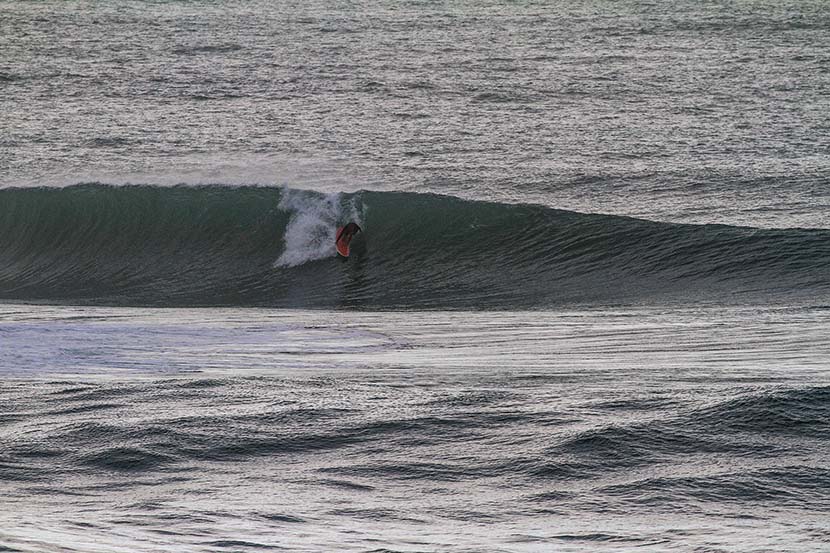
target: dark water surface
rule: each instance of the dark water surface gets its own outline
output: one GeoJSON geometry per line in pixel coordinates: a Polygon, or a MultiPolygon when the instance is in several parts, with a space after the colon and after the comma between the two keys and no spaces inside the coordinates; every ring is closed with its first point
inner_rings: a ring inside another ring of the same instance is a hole
{"type": "Polygon", "coordinates": [[[454,308],[497,309],[549,308],[569,304],[650,303],[674,301],[812,303],[830,300],[830,231],[822,229],[762,229],[655,222],[614,216],[575,213],[536,206],[464,201],[453,197],[395,192],[364,192],[342,195],[260,187],[119,187],[90,185],[67,188],[0,189],[0,299],[137,306],[239,306],[388,308],[454,308]],[[357,220],[364,230],[355,241],[349,263],[337,263],[333,248],[335,228],[345,220],[357,220]]]}

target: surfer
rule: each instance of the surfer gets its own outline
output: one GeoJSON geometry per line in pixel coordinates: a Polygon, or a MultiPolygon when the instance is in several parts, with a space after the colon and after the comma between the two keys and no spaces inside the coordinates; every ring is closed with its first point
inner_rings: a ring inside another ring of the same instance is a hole
{"type": "Polygon", "coordinates": [[[345,258],[349,258],[349,244],[356,233],[362,230],[356,223],[351,222],[346,225],[337,229],[336,238],[336,247],[338,254],[345,258]]]}

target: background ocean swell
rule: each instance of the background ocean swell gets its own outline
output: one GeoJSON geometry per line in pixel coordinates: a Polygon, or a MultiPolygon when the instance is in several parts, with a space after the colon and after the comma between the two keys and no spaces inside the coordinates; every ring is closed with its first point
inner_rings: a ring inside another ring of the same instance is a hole
{"type": "Polygon", "coordinates": [[[798,296],[814,299],[830,293],[830,231],[818,229],[759,229],[713,225],[686,225],[557,210],[539,206],[469,201],[446,196],[397,192],[322,193],[281,188],[212,186],[172,187],[85,184],[64,188],[0,189],[0,300],[119,305],[417,308],[497,308],[540,307],[568,303],[646,302],[658,299],[753,298],[767,301],[798,296]],[[353,256],[346,264],[336,259],[332,243],[336,224],[355,219],[366,229],[353,244],[353,256]]]}

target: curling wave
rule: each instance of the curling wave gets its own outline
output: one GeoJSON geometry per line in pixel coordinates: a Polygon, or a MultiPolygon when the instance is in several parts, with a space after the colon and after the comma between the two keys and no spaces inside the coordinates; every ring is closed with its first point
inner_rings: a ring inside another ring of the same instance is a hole
{"type": "Polygon", "coordinates": [[[568,303],[615,303],[675,299],[777,300],[798,295],[823,301],[830,293],[830,229],[759,229],[713,225],[685,225],[556,210],[540,206],[478,202],[430,194],[367,191],[333,195],[279,188],[210,186],[190,187],[123,186],[85,184],[64,188],[21,188],[0,190],[0,300],[11,301],[152,306],[238,305],[243,306],[407,308],[533,308],[568,303]],[[352,244],[352,256],[347,263],[336,258],[333,243],[336,224],[356,219],[365,230],[352,244]]]}

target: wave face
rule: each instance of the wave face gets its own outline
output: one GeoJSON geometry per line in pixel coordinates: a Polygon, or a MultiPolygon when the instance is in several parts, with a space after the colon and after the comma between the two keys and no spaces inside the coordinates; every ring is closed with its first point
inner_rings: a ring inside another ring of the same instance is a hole
{"type": "Polygon", "coordinates": [[[414,308],[531,308],[570,303],[604,303],[718,299],[774,301],[799,295],[813,299],[830,294],[830,230],[783,229],[769,230],[711,225],[684,225],[555,210],[539,206],[476,202],[438,195],[394,192],[364,192],[331,195],[281,188],[207,186],[193,187],[113,186],[86,184],[64,188],[0,189],[0,299],[7,301],[150,306],[243,306],[414,308]],[[365,229],[352,244],[352,257],[346,262],[335,257],[334,240],[335,225],[354,219],[365,229]]]}

